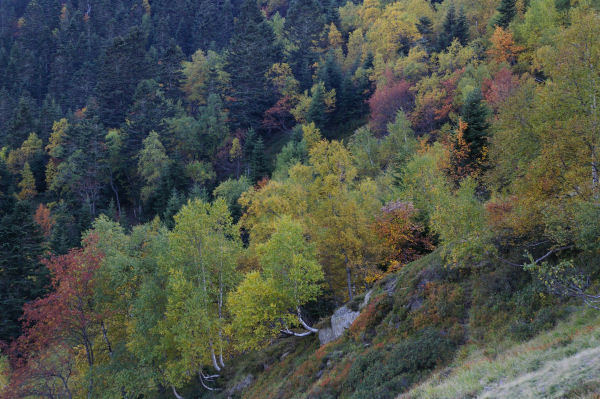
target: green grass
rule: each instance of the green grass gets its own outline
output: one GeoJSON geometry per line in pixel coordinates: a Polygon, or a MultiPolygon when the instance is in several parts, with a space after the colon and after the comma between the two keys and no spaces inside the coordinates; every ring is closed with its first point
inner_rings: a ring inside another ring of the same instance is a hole
{"type": "Polygon", "coordinates": [[[403,399],[429,398],[466,398],[470,397],[493,398],[565,398],[577,397],[585,398],[596,392],[600,392],[600,312],[590,309],[573,313],[569,319],[559,323],[555,328],[539,335],[526,343],[520,344],[501,350],[491,347],[483,347],[465,346],[452,365],[436,373],[426,381],[399,397],[403,399]]]}

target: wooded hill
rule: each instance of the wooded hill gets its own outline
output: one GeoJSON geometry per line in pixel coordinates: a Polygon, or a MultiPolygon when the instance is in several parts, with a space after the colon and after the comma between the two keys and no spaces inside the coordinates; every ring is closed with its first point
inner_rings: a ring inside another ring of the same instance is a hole
{"type": "MultiPolygon", "coordinates": [[[[515,346],[539,334],[542,340],[560,320],[595,320],[590,310],[600,306],[598,265],[600,226],[598,158],[600,149],[600,2],[593,0],[415,0],[347,2],[310,0],[229,1],[7,0],[0,3],[0,303],[0,395],[7,398],[278,397],[395,397],[451,364],[461,368],[473,349],[515,346]],[[373,293],[358,318],[341,338],[318,349],[317,335],[334,311],[346,302],[356,310],[366,292],[373,293]]],[[[556,329],[588,337],[594,334],[562,325],[556,329]]],[[[575,382],[585,395],[598,387],[575,382]]],[[[469,383],[475,394],[485,394],[484,388],[469,383]]],[[[565,347],[585,349],[569,340],[565,347]]]]}

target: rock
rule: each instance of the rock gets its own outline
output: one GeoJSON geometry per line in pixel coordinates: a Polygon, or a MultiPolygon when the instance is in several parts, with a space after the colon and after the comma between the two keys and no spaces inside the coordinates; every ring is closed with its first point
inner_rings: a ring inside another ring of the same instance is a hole
{"type": "MultiPolygon", "coordinates": [[[[326,326],[319,329],[319,339],[322,346],[339,338],[344,332],[356,319],[359,315],[361,311],[352,311],[346,304],[336,310],[331,317],[329,326],[326,326]]],[[[365,295],[364,299],[360,305],[359,310],[364,308],[368,303],[370,299],[372,291],[368,291],[365,295]]]]}
{"type": "Polygon", "coordinates": [[[227,397],[228,399],[232,399],[235,394],[244,390],[248,388],[254,381],[254,376],[251,374],[247,374],[242,380],[232,387],[231,388],[227,390],[227,397]]]}

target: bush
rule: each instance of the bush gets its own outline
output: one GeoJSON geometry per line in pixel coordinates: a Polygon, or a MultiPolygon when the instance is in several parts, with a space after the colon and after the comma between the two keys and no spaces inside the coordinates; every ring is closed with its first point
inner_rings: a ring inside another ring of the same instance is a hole
{"type": "Polygon", "coordinates": [[[356,359],[350,371],[344,388],[348,391],[354,393],[349,397],[353,399],[372,398],[376,397],[381,399],[393,398],[399,393],[404,391],[411,385],[440,364],[446,362],[454,352],[455,346],[450,339],[435,329],[428,328],[421,331],[415,336],[394,346],[389,346],[379,349],[370,350],[356,359]]]}

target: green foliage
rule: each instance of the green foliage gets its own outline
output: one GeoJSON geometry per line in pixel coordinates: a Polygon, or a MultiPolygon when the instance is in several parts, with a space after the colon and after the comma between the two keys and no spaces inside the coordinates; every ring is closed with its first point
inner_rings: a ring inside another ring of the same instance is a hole
{"type": "Polygon", "coordinates": [[[276,221],[275,231],[267,241],[256,248],[262,268],[262,272],[249,272],[242,282],[228,300],[228,307],[233,316],[232,329],[238,348],[243,350],[262,347],[283,330],[299,325],[300,307],[310,301],[315,300],[321,291],[321,283],[324,277],[321,267],[317,262],[314,247],[306,242],[301,225],[287,216],[276,221]]]}
{"type": "Polygon", "coordinates": [[[491,233],[488,227],[484,205],[476,198],[475,194],[477,183],[470,178],[463,181],[456,193],[452,194],[441,192],[437,195],[435,209],[431,215],[431,227],[434,232],[439,235],[440,241],[443,246],[443,251],[451,264],[463,266],[482,259],[495,250],[491,243],[491,233]]]}
{"type": "Polygon", "coordinates": [[[435,368],[440,362],[444,362],[452,356],[455,346],[452,342],[439,331],[432,329],[424,329],[412,338],[390,347],[385,350],[371,350],[358,357],[353,364],[346,382],[349,390],[353,392],[350,397],[355,399],[376,397],[381,398],[394,398],[400,392],[404,391],[420,378],[421,374],[435,368]]]}
{"type": "Polygon", "coordinates": [[[27,202],[18,202],[11,211],[3,215],[0,219],[0,305],[3,309],[3,315],[0,325],[0,340],[9,340],[18,336],[20,332],[20,318],[22,314],[23,305],[27,302],[35,299],[45,293],[48,280],[48,274],[46,268],[39,262],[43,252],[42,238],[39,228],[32,218],[30,206],[27,202]]]}
{"type": "Polygon", "coordinates": [[[227,204],[234,220],[238,220],[241,216],[242,212],[240,205],[238,204],[238,200],[244,192],[245,192],[252,186],[250,181],[247,177],[243,176],[236,180],[228,179],[217,186],[213,192],[213,195],[218,198],[223,198],[227,204]]]}
{"type": "Polygon", "coordinates": [[[499,14],[496,20],[497,25],[503,28],[503,29],[507,29],[509,25],[513,19],[516,15],[517,11],[516,6],[516,0],[502,0],[497,10],[499,14]]]}

